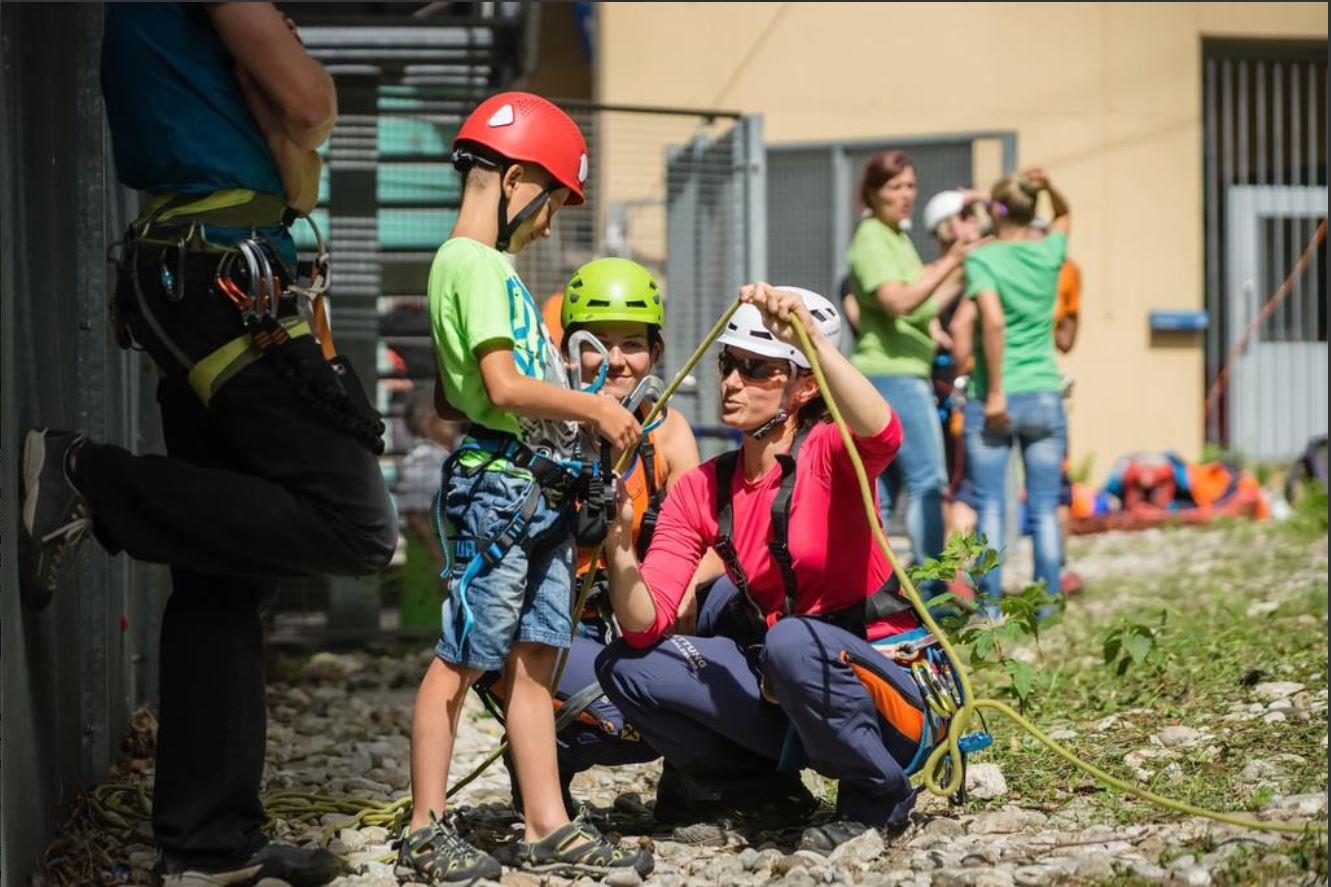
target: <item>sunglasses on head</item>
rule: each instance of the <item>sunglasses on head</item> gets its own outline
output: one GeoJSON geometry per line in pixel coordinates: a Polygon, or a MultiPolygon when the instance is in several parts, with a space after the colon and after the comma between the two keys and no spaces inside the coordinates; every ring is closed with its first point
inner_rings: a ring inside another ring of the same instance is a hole
{"type": "Polygon", "coordinates": [[[721,378],[726,378],[734,371],[738,371],[742,378],[752,381],[767,381],[789,372],[789,367],[787,361],[762,358],[747,358],[738,356],[727,350],[722,350],[718,356],[718,368],[721,378]]]}

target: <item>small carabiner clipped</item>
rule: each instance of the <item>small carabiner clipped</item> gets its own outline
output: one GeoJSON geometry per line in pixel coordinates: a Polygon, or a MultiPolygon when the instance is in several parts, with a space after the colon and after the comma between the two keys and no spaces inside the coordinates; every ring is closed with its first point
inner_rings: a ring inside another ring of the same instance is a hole
{"type": "MultiPolygon", "coordinates": [[[[639,381],[633,392],[621,401],[623,406],[630,412],[636,415],[639,408],[645,402],[658,403],[665,392],[665,384],[658,376],[648,375],[639,381]]],[[[662,425],[668,413],[668,409],[663,409],[654,421],[641,430],[644,435],[652,433],[662,425]]]]}
{"type": "Polygon", "coordinates": [[[610,362],[609,351],[595,335],[586,330],[577,330],[568,337],[565,345],[570,385],[575,390],[590,393],[597,393],[603,386],[608,374],[610,362]],[[583,346],[589,346],[600,355],[601,361],[595,378],[590,385],[585,386],[581,385],[581,354],[583,346]]]}

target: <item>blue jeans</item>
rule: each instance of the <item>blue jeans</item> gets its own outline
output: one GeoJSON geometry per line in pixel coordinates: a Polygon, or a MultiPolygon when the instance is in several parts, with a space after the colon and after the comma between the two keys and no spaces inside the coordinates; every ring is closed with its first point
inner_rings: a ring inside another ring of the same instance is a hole
{"type": "MultiPolygon", "coordinates": [[[[1010,430],[999,434],[986,427],[982,400],[970,400],[965,407],[966,471],[976,498],[979,529],[995,547],[1005,539],[1006,472],[1014,442],[1020,446],[1025,473],[1025,485],[1033,539],[1035,580],[1044,580],[1048,591],[1057,594],[1060,588],[1061,536],[1057,515],[1063,464],[1067,443],[1067,428],[1062,396],[1057,392],[1030,392],[1007,395],[1010,430]]],[[[980,580],[981,594],[996,599],[1001,593],[1001,569],[995,569],[980,580]]]]}
{"type": "MultiPolygon", "coordinates": [[[[945,541],[942,505],[947,483],[941,423],[932,387],[928,379],[912,376],[871,376],[869,380],[899,416],[903,427],[903,442],[892,467],[900,471],[904,489],[908,500],[907,525],[912,547],[912,562],[919,563],[942,552],[945,541]]],[[[885,473],[879,480],[880,512],[885,527],[892,509],[891,492],[885,473]]]]}

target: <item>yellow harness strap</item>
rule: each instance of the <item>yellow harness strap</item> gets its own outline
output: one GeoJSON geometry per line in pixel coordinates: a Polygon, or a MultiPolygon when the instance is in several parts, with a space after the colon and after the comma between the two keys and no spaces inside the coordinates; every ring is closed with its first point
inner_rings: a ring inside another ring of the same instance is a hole
{"type": "MultiPolygon", "coordinates": [[[[187,375],[190,385],[205,406],[209,405],[212,398],[223,385],[244,369],[262,357],[262,351],[255,343],[250,333],[244,333],[221,346],[197,362],[187,375]]],[[[294,338],[311,335],[311,329],[306,321],[299,317],[289,317],[279,321],[289,337],[294,338]]]]}

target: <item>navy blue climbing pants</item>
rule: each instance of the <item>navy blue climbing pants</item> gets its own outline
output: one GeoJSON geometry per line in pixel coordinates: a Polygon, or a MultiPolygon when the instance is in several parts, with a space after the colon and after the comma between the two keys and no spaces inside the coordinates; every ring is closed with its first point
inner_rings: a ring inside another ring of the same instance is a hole
{"type": "Polygon", "coordinates": [[[904,770],[918,750],[924,719],[922,702],[909,674],[854,634],[811,617],[781,619],[759,642],[730,620],[738,594],[724,578],[712,590],[704,607],[721,628],[715,637],[667,636],[648,649],[634,649],[620,640],[609,645],[596,661],[596,672],[609,699],[666,760],[698,779],[720,782],[771,771],[779,761],[790,763],[793,741],[802,745],[804,764],[838,781],[838,816],[872,825],[903,824],[915,801],[904,770]]]}

